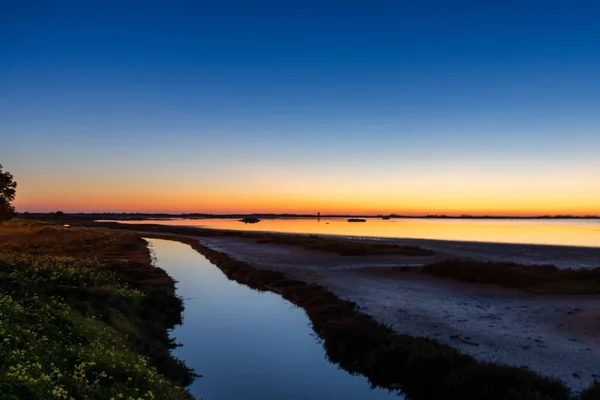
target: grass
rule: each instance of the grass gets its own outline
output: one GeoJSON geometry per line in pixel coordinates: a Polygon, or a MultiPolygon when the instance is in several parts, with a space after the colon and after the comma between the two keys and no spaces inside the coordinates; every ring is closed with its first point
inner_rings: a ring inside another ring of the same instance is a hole
{"type": "Polygon", "coordinates": [[[0,225],[0,253],[66,256],[81,258],[87,258],[92,257],[106,261],[117,261],[125,259],[149,264],[150,257],[144,241],[137,235],[68,228],[49,222],[16,219],[0,225]]]}
{"type": "Polygon", "coordinates": [[[102,232],[66,228],[40,222],[15,220],[0,226],[0,399],[94,399],[127,398],[188,399],[192,397],[182,388],[191,383],[196,375],[180,361],[171,356],[170,350],[176,346],[168,335],[168,330],[181,321],[182,302],[174,294],[174,282],[161,270],[150,265],[150,254],[143,239],[131,234],[102,232]]]}
{"type": "Polygon", "coordinates": [[[600,399],[600,381],[594,381],[594,383],[580,394],[580,400],[595,400],[600,399]]]}
{"type": "Polygon", "coordinates": [[[461,260],[447,260],[426,265],[421,268],[421,272],[435,276],[468,282],[488,284],[497,284],[505,287],[519,289],[534,293],[573,294],[600,294],[600,268],[590,269],[560,269],[552,265],[527,265],[505,262],[485,262],[461,260]]]}
{"type": "Polygon", "coordinates": [[[314,235],[287,235],[263,234],[261,238],[257,239],[257,243],[269,243],[298,246],[311,250],[335,253],[345,256],[387,255],[421,256],[434,255],[433,251],[427,250],[414,246],[404,246],[382,243],[377,243],[344,239],[325,238],[314,235]]]}
{"type": "Polygon", "coordinates": [[[477,361],[473,357],[461,354],[458,350],[430,339],[398,334],[359,311],[354,303],[339,298],[323,287],[288,278],[280,271],[255,269],[226,255],[203,246],[194,239],[155,234],[149,236],[165,239],[176,240],[189,244],[221,269],[229,278],[258,290],[267,290],[279,293],[286,299],[305,309],[315,331],[322,339],[328,358],[350,373],[364,374],[374,386],[399,389],[411,399],[491,399],[548,399],[571,400],[569,389],[561,381],[544,377],[528,369],[477,361]]]}

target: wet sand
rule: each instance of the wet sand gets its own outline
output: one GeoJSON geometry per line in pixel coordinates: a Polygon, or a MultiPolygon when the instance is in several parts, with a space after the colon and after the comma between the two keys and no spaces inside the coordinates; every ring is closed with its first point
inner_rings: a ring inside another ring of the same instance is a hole
{"type": "Polygon", "coordinates": [[[465,259],[473,259],[485,261],[505,261],[523,264],[552,264],[559,268],[591,268],[600,267],[600,247],[587,247],[523,244],[453,241],[418,239],[391,239],[384,242],[416,246],[434,251],[440,254],[465,259]]]}
{"type": "Polygon", "coordinates": [[[590,249],[582,255],[575,248],[558,246],[506,245],[454,242],[430,241],[411,240],[407,243],[439,251],[439,255],[423,257],[409,257],[396,255],[351,257],[306,250],[295,246],[258,243],[252,240],[232,237],[196,238],[200,243],[258,268],[281,269],[292,277],[324,285],[340,297],[356,302],[362,311],[391,326],[400,333],[429,337],[457,348],[481,360],[526,367],[542,374],[564,380],[575,392],[590,385],[600,372],[600,296],[536,295],[492,285],[469,284],[420,274],[410,271],[401,272],[390,268],[396,266],[416,266],[452,256],[515,261],[515,254],[519,254],[519,260],[531,263],[554,263],[555,257],[570,265],[576,265],[583,257],[590,266],[600,265],[600,249],[590,249]],[[422,242],[433,242],[430,248],[422,242]],[[507,251],[507,258],[502,257],[502,251],[507,251]]]}

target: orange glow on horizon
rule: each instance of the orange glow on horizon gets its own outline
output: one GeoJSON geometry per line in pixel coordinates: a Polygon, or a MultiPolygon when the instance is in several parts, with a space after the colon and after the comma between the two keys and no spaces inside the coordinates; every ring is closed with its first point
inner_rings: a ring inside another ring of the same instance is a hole
{"type": "Polygon", "coordinates": [[[198,176],[193,172],[165,172],[144,174],[133,170],[122,174],[81,174],[77,171],[64,180],[64,171],[54,177],[43,179],[36,174],[21,174],[17,177],[19,183],[15,206],[18,212],[51,212],[59,210],[67,212],[210,213],[218,214],[239,213],[273,213],[346,215],[351,214],[371,215],[392,214],[417,216],[434,214],[455,216],[465,214],[480,216],[600,215],[600,185],[594,185],[589,173],[563,174],[556,172],[543,178],[532,175],[485,172],[468,174],[463,170],[441,177],[415,173],[408,177],[398,178],[391,172],[387,175],[361,175],[350,173],[324,175],[292,173],[280,173],[276,170],[260,171],[249,177],[218,175],[198,176]]]}
{"type": "Polygon", "coordinates": [[[206,198],[199,199],[186,197],[153,197],[131,196],[112,197],[88,196],[83,195],[66,198],[47,198],[43,201],[19,198],[15,201],[16,211],[49,212],[60,210],[67,212],[107,212],[174,213],[206,213],[221,214],[238,213],[315,214],[319,212],[324,215],[380,215],[393,214],[415,216],[433,214],[455,216],[466,214],[476,216],[490,215],[503,216],[571,215],[575,216],[598,215],[600,211],[596,204],[580,204],[557,201],[538,204],[533,201],[515,201],[479,202],[453,199],[445,202],[441,199],[436,200],[416,199],[409,201],[382,201],[364,202],[345,199],[330,201],[303,199],[272,199],[252,198],[240,200],[240,197],[206,198]]]}

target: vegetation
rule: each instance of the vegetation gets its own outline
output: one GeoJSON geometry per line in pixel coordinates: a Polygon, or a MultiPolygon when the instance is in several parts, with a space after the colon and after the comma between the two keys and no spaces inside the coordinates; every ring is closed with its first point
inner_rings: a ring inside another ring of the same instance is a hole
{"type": "Polygon", "coordinates": [[[600,268],[590,269],[583,268],[579,269],[560,269],[552,265],[527,265],[505,262],[486,262],[459,260],[447,260],[426,265],[421,268],[422,272],[436,276],[469,282],[489,284],[497,284],[505,287],[514,288],[536,293],[590,294],[600,294],[600,268]]]}
{"type": "Polygon", "coordinates": [[[580,394],[580,400],[595,400],[600,399],[600,381],[594,381],[594,383],[580,394]]]}
{"type": "Polygon", "coordinates": [[[299,246],[309,250],[314,250],[335,253],[346,256],[381,255],[390,255],[421,256],[434,255],[433,251],[427,250],[414,246],[404,246],[392,244],[380,243],[372,241],[363,241],[343,239],[326,238],[313,235],[294,235],[262,234],[260,238],[256,241],[260,243],[270,243],[299,246]]]}
{"type": "Polygon", "coordinates": [[[12,175],[8,171],[4,171],[2,166],[0,163],[0,224],[4,221],[10,220],[14,214],[14,207],[12,206],[12,202],[15,197],[17,184],[14,180],[12,175]]]}
{"type": "Polygon", "coordinates": [[[170,351],[175,345],[166,332],[181,321],[182,301],[174,296],[174,284],[164,271],[152,266],[146,244],[140,237],[130,234],[71,229],[38,222],[15,220],[0,226],[0,400],[25,399],[188,399],[192,398],[183,388],[194,380],[195,374],[180,361],[171,356],[170,351]]]}
{"type": "Polygon", "coordinates": [[[249,223],[251,224],[260,222],[260,219],[254,216],[249,216],[241,219],[240,221],[245,223],[249,223]]]}

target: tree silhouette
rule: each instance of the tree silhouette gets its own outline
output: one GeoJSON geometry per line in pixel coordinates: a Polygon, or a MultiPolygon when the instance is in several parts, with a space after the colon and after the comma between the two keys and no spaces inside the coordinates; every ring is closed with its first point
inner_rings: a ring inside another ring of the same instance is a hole
{"type": "Polygon", "coordinates": [[[12,175],[8,171],[4,171],[2,166],[0,163],[0,223],[7,220],[11,219],[14,213],[14,208],[11,204],[15,197],[17,184],[14,180],[12,175]]]}

